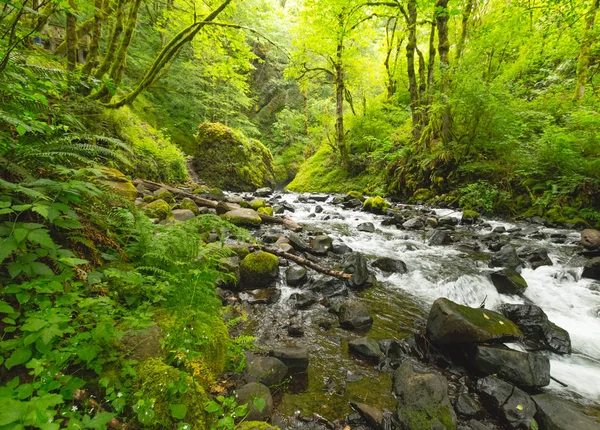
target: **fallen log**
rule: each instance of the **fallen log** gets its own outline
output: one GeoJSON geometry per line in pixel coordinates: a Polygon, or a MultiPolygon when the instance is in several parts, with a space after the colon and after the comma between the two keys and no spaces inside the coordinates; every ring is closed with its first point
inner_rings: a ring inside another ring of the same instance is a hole
{"type": "Polygon", "coordinates": [[[318,272],[334,277],[344,279],[351,279],[353,275],[340,271],[332,270],[304,258],[276,248],[257,245],[249,245],[248,248],[252,250],[261,250],[289,260],[301,265],[312,269],[318,272]]]}

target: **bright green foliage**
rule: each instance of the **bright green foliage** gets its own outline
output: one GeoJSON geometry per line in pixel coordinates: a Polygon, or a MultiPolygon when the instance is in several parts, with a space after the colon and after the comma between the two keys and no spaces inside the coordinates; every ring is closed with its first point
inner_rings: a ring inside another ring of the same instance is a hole
{"type": "Polygon", "coordinates": [[[374,212],[381,213],[387,208],[391,207],[391,204],[379,196],[375,196],[367,199],[363,202],[363,207],[365,210],[374,212]]]}
{"type": "Polygon", "coordinates": [[[266,206],[266,201],[263,199],[256,199],[252,201],[251,204],[252,209],[257,210],[266,206]]]}
{"type": "Polygon", "coordinates": [[[171,209],[168,203],[161,199],[157,199],[148,204],[143,207],[143,210],[146,215],[151,218],[156,218],[162,220],[166,219],[170,215],[171,209]]]}
{"type": "Polygon", "coordinates": [[[273,216],[273,208],[269,206],[264,206],[266,207],[260,207],[257,211],[258,214],[260,215],[260,214],[269,216],[273,216]]]}
{"type": "Polygon", "coordinates": [[[462,220],[471,222],[475,221],[479,219],[479,213],[475,211],[471,210],[464,210],[462,214],[462,220]]]}
{"type": "Polygon", "coordinates": [[[234,428],[237,430],[279,430],[279,428],[277,427],[264,422],[252,421],[246,421],[248,422],[243,422],[234,428]]]}

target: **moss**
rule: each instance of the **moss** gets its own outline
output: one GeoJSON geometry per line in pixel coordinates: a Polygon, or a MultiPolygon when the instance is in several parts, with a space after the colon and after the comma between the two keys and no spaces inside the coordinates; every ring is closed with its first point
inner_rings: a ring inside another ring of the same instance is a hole
{"type": "Polygon", "coordinates": [[[134,202],[139,192],[137,190],[125,175],[120,170],[109,168],[101,168],[102,174],[105,179],[101,180],[100,182],[107,186],[111,192],[134,202]]]}
{"type": "Polygon", "coordinates": [[[572,207],[564,206],[558,206],[560,207],[555,207],[549,210],[544,213],[543,217],[548,220],[558,224],[569,224],[590,225],[587,221],[580,216],[578,209],[572,207]]]}
{"type": "Polygon", "coordinates": [[[209,193],[210,189],[211,188],[205,185],[199,185],[198,187],[194,189],[192,193],[195,194],[204,194],[209,193]]]}
{"type": "Polygon", "coordinates": [[[142,209],[147,216],[151,218],[157,218],[162,220],[167,218],[171,211],[169,204],[163,200],[159,199],[144,206],[142,209]]]}
{"type": "Polygon", "coordinates": [[[402,410],[402,420],[406,428],[413,430],[430,430],[433,428],[440,428],[439,425],[435,425],[436,422],[441,424],[445,430],[452,430],[456,428],[452,418],[449,405],[439,405],[436,407],[431,407],[420,409],[402,410]]]}
{"type": "Polygon", "coordinates": [[[375,196],[377,197],[372,197],[365,200],[363,207],[365,210],[378,213],[382,213],[386,209],[391,208],[391,204],[379,196],[375,196]]]}
{"type": "Polygon", "coordinates": [[[252,201],[250,203],[252,209],[258,210],[256,209],[262,208],[266,206],[266,201],[263,199],[256,199],[252,201]]]}
{"type": "Polygon", "coordinates": [[[157,199],[156,198],[156,197],[152,195],[147,195],[143,197],[142,201],[145,203],[150,203],[157,199]]]}
{"type": "Polygon", "coordinates": [[[227,212],[220,217],[231,223],[238,226],[256,226],[260,225],[262,221],[260,217],[257,212],[251,209],[246,209],[242,208],[227,212]]]}
{"type": "Polygon", "coordinates": [[[485,309],[474,308],[467,306],[457,304],[447,299],[442,299],[458,313],[464,317],[468,321],[477,327],[489,333],[496,335],[505,335],[522,338],[523,334],[518,326],[498,312],[485,309]]]}
{"type": "Polygon", "coordinates": [[[258,209],[257,213],[260,215],[274,216],[273,215],[273,208],[268,206],[264,207],[262,207],[258,209]]]}
{"type": "Polygon", "coordinates": [[[519,273],[514,270],[510,269],[505,269],[504,272],[511,281],[522,291],[526,290],[528,286],[526,281],[519,273]]]}
{"type": "Polygon", "coordinates": [[[415,190],[412,196],[412,200],[415,201],[427,201],[431,199],[434,195],[434,193],[430,190],[426,188],[421,188],[416,190],[415,190]]]}
{"type": "Polygon", "coordinates": [[[229,340],[229,334],[228,329],[223,321],[220,317],[201,313],[193,320],[193,334],[202,344],[198,347],[198,351],[207,369],[214,377],[218,377],[224,370],[226,363],[226,358],[229,340]]]}
{"type": "Polygon", "coordinates": [[[156,194],[156,198],[164,201],[170,204],[175,203],[175,199],[172,194],[172,193],[166,190],[161,190],[160,192],[156,194]]]}
{"type": "Polygon", "coordinates": [[[208,183],[223,188],[238,191],[250,191],[266,185],[272,186],[274,182],[273,158],[269,150],[257,140],[248,138],[240,132],[235,131],[219,123],[205,123],[200,124],[196,138],[196,147],[194,153],[194,165],[198,174],[208,183]]]}
{"type": "Polygon", "coordinates": [[[240,264],[240,272],[241,280],[246,288],[258,288],[263,287],[275,280],[278,274],[279,262],[278,258],[274,255],[263,251],[257,251],[246,256],[240,264]]]}
{"type": "Polygon", "coordinates": [[[468,221],[473,222],[479,219],[479,213],[475,211],[471,210],[464,210],[462,214],[462,221],[468,221]]]}
{"type": "Polygon", "coordinates": [[[350,199],[357,199],[363,201],[364,199],[363,193],[359,191],[349,191],[346,195],[347,198],[350,199]]]}
{"type": "Polygon", "coordinates": [[[279,427],[273,426],[265,422],[253,421],[249,421],[251,422],[243,422],[234,428],[237,430],[279,430],[279,427]]]}
{"type": "Polygon", "coordinates": [[[179,208],[181,209],[185,209],[190,210],[196,214],[196,216],[199,212],[197,205],[195,204],[193,200],[187,197],[186,196],[179,204],[179,208]]]}
{"type": "Polygon", "coordinates": [[[238,257],[242,259],[244,258],[250,253],[247,247],[242,245],[229,244],[224,246],[226,247],[224,248],[228,248],[232,250],[238,257]]]}
{"type": "Polygon", "coordinates": [[[207,427],[207,415],[204,409],[204,404],[209,400],[202,386],[191,376],[187,376],[183,379],[189,388],[186,392],[173,394],[168,392],[169,387],[181,379],[181,371],[164,363],[158,359],[150,359],[141,363],[138,367],[134,384],[134,390],[141,393],[141,399],[146,400],[154,399],[153,409],[155,414],[151,424],[146,428],[174,428],[177,421],[171,417],[170,404],[185,404],[187,408],[187,413],[184,420],[191,424],[193,428],[203,429],[207,427]]]}

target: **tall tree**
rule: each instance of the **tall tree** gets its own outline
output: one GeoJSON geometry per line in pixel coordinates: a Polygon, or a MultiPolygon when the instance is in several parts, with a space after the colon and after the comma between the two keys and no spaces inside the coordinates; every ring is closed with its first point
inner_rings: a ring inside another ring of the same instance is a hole
{"type": "Polygon", "coordinates": [[[600,4],[600,0],[591,0],[591,4],[586,15],[585,25],[578,59],[576,75],[576,86],[575,97],[579,100],[583,99],[585,94],[585,86],[587,82],[587,73],[590,60],[590,52],[594,39],[593,29],[598,9],[600,4]]]}

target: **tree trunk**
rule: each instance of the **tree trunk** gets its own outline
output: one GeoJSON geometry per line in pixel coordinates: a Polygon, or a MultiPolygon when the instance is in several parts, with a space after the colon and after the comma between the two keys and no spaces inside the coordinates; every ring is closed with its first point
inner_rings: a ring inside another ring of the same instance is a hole
{"type": "Polygon", "coordinates": [[[436,52],[434,43],[435,39],[435,32],[436,26],[435,22],[431,22],[431,27],[429,43],[429,56],[428,60],[427,83],[427,90],[428,98],[427,102],[429,106],[432,102],[432,98],[434,80],[435,58],[436,52]]]}
{"type": "Polygon", "coordinates": [[[600,0],[592,0],[592,4],[587,14],[587,18],[581,44],[580,52],[578,58],[576,77],[576,87],[575,98],[578,100],[583,100],[585,93],[585,87],[587,80],[587,71],[589,64],[590,51],[594,40],[593,29],[598,8],[599,8],[600,0]]]}
{"type": "Polygon", "coordinates": [[[108,72],[109,76],[113,81],[113,85],[117,87],[121,80],[126,61],[128,49],[134,34],[137,21],[138,12],[141,4],[141,0],[134,0],[130,11],[125,29],[123,33],[123,37],[120,44],[114,60],[108,72]]]}
{"type": "MultiPolygon", "coordinates": [[[[394,51],[394,44],[396,39],[397,17],[390,17],[386,25],[386,56],[384,62],[384,66],[386,70],[387,84],[387,98],[389,101],[396,92],[395,69],[390,63],[392,59],[392,54],[394,51]]],[[[397,59],[397,50],[400,49],[400,41],[397,42],[396,55],[394,61],[394,66],[397,59]]]]}
{"type": "Polygon", "coordinates": [[[123,28],[124,12],[126,0],[118,0],[117,8],[115,12],[115,23],[111,33],[106,53],[103,60],[94,75],[95,79],[102,79],[110,67],[116,54],[119,39],[121,35],[123,28]]]}
{"type": "Polygon", "coordinates": [[[343,116],[343,106],[345,90],[344,74],[342,58],[343,52],[343,42],[339,40],[336,50],[336,62],[334,65],[335,77],[336,109],[336,143],[340,154],[342,165],[347,168],[349,164],[349,159],[345,139],[343,116]]]}
{"type": "Polygon", "coordinates": [[[417,16],[417,9],[416,0],[408,0],[408,20],[407,24],[408,30],[408,40],[406,48],[407,66],[407,72],[409,83],[410,105],[412,117],[413,140],[416,142],[419,141],[421,135],[420,122],[420,113],[419,111],[420,105],[415,67],[415,54],[417,42],[416,34],[417,16]]]}
{"type": "Polygon", "coordinates": [[[452,119],[450,109],[447,98],[449,90],[449,48],[450,46],[448,36],[448,21],[449,17],[448,10],[448,0],[438,0],[436,6],[436,21],[438,33],[438,49],[440,60],[440,92],[443,98],[444,106],[441,117],[441,137],[444,143],[450,142],[451,138],[452,119]]]}
{"type": "Polygon", "coordinates": [[[76,6],[73,0],[69,0],[69,6],[71,10],[66,14],[66,26],[67,66],[67,70],[74,71],[76,67],[77,59],[77,54],[78,42],[77,35],[76,31],[77,27],[76,6]]]}
{"type": "Polygon", "coordinates": [[[463,53],[466,40],[468,32],[468,25],[472,12],[474,9],[476,0],[467,0],[465,7],[462,14],[461,31],[459,41],[457,45],[456,52],[456,61],[460,60],[463,53]]]}
{"type": "Polygon", "coordinates": [[[103,7],[103,0],[95,0],[95,12],[93,24],[93,30],[90,44],[87,59],[82,69],[82,73],[88,75],[90,74],[95,64],[98,57],[99,47],[100,40],[102,36],[103,7]]]}

